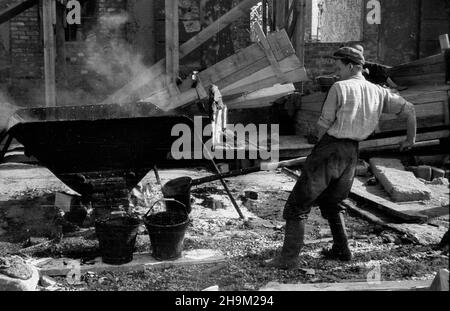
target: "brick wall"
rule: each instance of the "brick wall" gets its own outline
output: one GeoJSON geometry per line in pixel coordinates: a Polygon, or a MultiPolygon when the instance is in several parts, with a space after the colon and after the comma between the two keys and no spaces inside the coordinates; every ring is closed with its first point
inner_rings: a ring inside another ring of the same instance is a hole
{"type": "Polygon", "coordinates": [[[39,10],[39,6],[34,6],[12,19],[10,23],[10,28],[11,32],[10,37],[11,58],[12,66],[11,74],[13,78],[41,78],[43,73],[43,63],[44,65],[42,39],[40,32],[41,27],[39,10]]]}
{"type": "Polygon", "coordinates": [[[110,14],[116,14],[121,12],[127,8],[127,0],[98,0],[98,10],[100,17],[101,15],[110,14]]]}

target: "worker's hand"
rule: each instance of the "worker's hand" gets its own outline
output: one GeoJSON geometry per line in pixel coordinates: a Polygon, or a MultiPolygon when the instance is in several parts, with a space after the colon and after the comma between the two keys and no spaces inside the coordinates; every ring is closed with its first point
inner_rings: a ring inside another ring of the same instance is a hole
{"type": "Polygon", "coordinates": [[[400,151],[403,152],[411,150],[414,146],[414,143],[410,142],[406,140],[404,141],[400,144],[400,151]]]}

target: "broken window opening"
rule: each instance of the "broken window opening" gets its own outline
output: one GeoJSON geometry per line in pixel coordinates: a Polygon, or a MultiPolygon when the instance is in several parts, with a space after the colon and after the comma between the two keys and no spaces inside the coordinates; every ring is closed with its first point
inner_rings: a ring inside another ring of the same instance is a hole
{"type": "Polygon", "coordinates": [[[361,41],[363,36],[363,10],[364,2],[360,0],[311,0],[310,14],[310,18],[309,22],[310,26],[310,33],[307,37],[309,41],[316,42],[330,43],[356,41],[361,41]]]}

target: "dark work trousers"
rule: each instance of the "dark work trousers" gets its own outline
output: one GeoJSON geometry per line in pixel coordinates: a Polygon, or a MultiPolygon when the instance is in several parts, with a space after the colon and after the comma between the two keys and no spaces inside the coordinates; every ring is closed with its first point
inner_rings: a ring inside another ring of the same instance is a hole
{"type": "Polygon", "coordinates": [[[343,208],[338,204],[343,200],[347,198],[351,189],[353,183],[358,156],[359,142],[347,139],[338,139],[327,134],[325,134],[315,147],[305,163],[301,176],[294,187],[285,206],[283,216],[285,220],[292,219],[307,219],[313,205],[319,205],[323,218],[328,219],[328,215],[340,212],[343,208]]]}

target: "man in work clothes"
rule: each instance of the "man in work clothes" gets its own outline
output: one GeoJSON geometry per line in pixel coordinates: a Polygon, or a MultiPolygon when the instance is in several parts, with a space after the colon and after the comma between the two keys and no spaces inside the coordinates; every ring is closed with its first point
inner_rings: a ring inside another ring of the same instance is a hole
{"type": "Polygon", "coordinates": [[[323,107],[322,114],[318,122],[319,134],[319,141],[306,161],[304,169],[301,176],[293,189],[285,206],[283,216],[286,221],[284,244],[280,255],[267,262],[267,266],[288,269],[296,268],[298,264],[298,256],[303,245],[306,220],[313,204],[319,205],[323,217],[328,220],[333,237],[333,248],[324,252],[325,258],[349,261],[353,258],[348,244],[342,207],[338,204],[347,197],[352,187],[358,155],[359,142],[370,136],[377,126],[382,113],[391,114],[407,118],[407,139],[399,145],[401,150],[409,149],[415,144],[416,132],[416,120],[414,106],[401,97],[380,86],[374,84],[367,81],[362,74],[363,66],[365,62],[363,55],[360,51],[350,47],[342,47],[333,56],[340,81],[335,83],[330,90],[323,107]]]}

